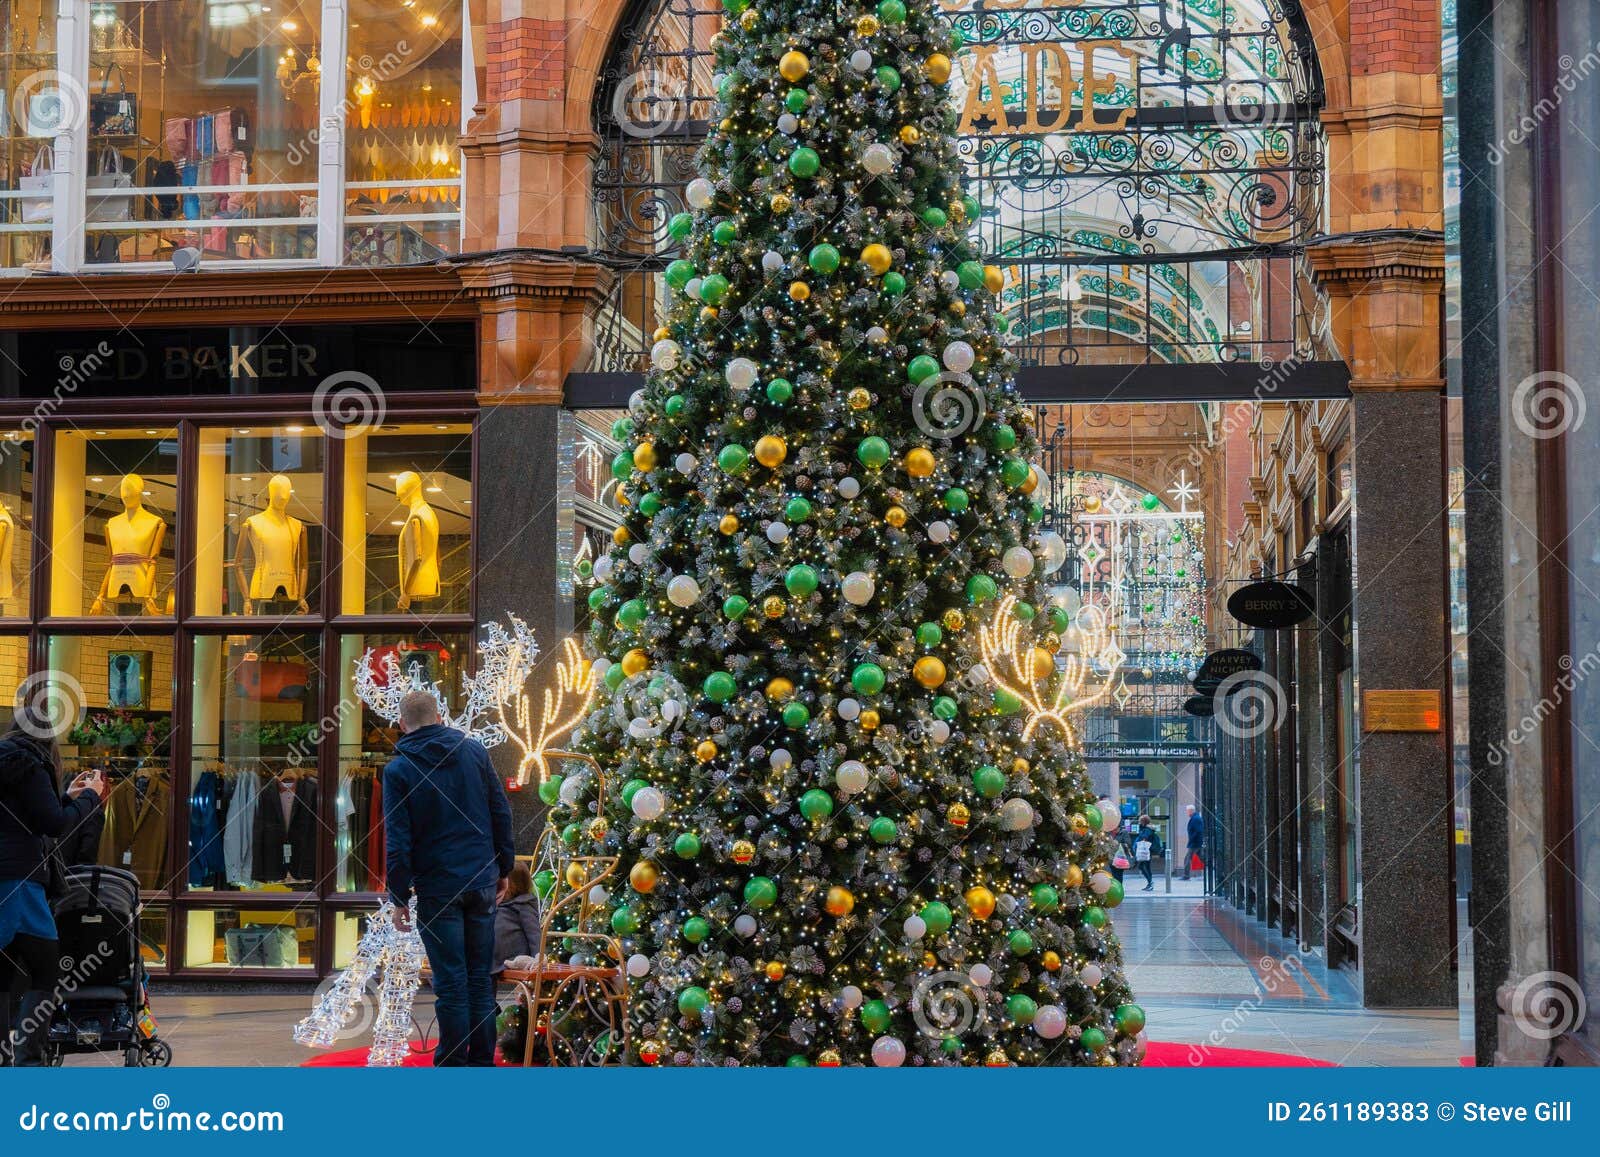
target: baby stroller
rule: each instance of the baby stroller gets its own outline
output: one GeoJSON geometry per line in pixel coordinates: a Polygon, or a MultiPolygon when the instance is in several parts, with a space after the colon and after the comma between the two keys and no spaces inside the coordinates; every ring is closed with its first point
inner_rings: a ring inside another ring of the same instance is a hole
{"type": "Polygon", "coordinates": [[[155,1037],[156,1024],[149,1011],[139,937],[139,882],[133,872],[95,865],[78,865],[65,869],[66,889],[52,906],[59,936],[61,967],[57,1001],[43,1046],[45,1063],[59,1066],[66,1054],[121,1050],[126,1067],[171,1065],[171,1046],[155,1037]]]}

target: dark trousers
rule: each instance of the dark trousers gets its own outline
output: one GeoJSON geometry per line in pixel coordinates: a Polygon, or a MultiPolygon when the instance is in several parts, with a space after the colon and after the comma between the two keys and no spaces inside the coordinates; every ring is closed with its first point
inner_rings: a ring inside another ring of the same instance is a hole
{"type": "Polygon", "coordinates": [[[1190,844],[1184,862],[1183,878],[1187,880],[1191,877],[1194,864],[1198,856],[1201,860],[1203,866],[1202,845],[1196,844],[1190,844]]]}
{"type": "Polygon", "coordinates": [[[418,928],[431,965],[438,1033],[434,1064],[441,1067],[493,1066],[496,1012],[493,950],[496,889],[490,887],[447,899],[418,898],[417,910],[418,928]]]}
{"type": "Polygon", "coordinates": [[[59,942],[18,933],[0,954],[0,1021],[6,1033],[0,1040],[0,1065],[35,1067],[42,1065],[41,1045],[49,1024],[59,973],[59,942]]]}
{"type": "Polygon", "coordinates": [[[1153,879],[1151,861],[1147,860],[1136,861],[1136,865],[1138,869],[1145,878],[1147,885],[1153,886],[1153,879]]]}

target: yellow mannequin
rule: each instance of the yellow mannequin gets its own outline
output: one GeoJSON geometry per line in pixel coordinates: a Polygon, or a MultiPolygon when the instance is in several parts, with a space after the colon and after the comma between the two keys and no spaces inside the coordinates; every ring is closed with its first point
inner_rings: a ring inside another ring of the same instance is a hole
{"type": "Polygon", "coordinates": [[[406,471],[396,479],[396,496],[408,509],[408,516],[400,534],[398,555],[400,594],[397,604],[399,610],[408,610],[413,599],[432,599],[438,596],[440,588],[440,572],[438,556],[439,528],[437,516],[423,498],[422,483],[418,473],[406,471]]]}
{"type": "Polygon", "coordinates": [[[155,601],[156,567],[166,529],[165,520],[142,507],[143,479],[135,474],[127,474],[121,480],[120,493],[125,512],[107,520],[105,528],[106,543],[112,559],[90,610],[90,614],[103,614],[105,600],[121,601],[125,599],[142,601],[146,614],[159,614],[155,601]]]}
{"type": "Polygon", "coordinates": [[[0,613],[10,613],[9,601],[15,597],[15,580],[13,567],[16,532],[14,517],[4,502],[0,500],[0,613]]]}
{"type": "Polygon", "coordinates": [[[244,598],[244,614],[253,614],[256,601],[283,599],[296,601],[298,614],[310,613],[305,598],[308,562],[305,524],[286,512],[292,493],[292,483],[286,476],[279,474],[269,480],[267,508],[245,520],[236,546],[234,571],[239,589],[244,598]]]}

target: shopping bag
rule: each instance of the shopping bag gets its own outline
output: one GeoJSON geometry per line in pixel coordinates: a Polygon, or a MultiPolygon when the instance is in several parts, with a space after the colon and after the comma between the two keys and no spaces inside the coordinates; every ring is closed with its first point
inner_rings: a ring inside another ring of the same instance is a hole
{"type": "Polygon", "coordinates": [[[107,66],[102,78],[101,92],[89,95],[89,123],[91,136],[137,136],[137,96],[128,92],[125,77],[119,64],[114,62],[107,66]],[[117,73],[119,86],[114,92],[111,88],[111,75],[113,71],[117,73]]]}
{"type": "Polygon", "coordinates": [[[41,145],[34,158],[29,175],[19,178],[19,188],[25,195],[21,200],[22,224],[46,224],[53,221],[54,196],[54,177],[49,147],[41,145]]]}
{"type": "Polygon", "coordinates": [[[132,220],[132,196],[125,194],[117,195],[114,191],[130,189],[132,185],[132,172],[123,170],[121,153],[108,146],[101,151],[97,160],[98,172],[87,177],[87,220],[93,222],[123,222],[132,220]]]}
{"type": "Polygon", "coordinates": [[[1135,859],[1139,862],[1146,862],[1150,861],[1152,857],[1153,845],[1151,841],[1147,840],[1140,840],[1135,843],[1134,849],[1135,853],[1135,859]]]}
{"type": "Polygon", "coordinates": [[[1201,856],[1197,853],[1191,853],[1189,866],[1191,871],[1201,871],[1205,867],[1201,856]]]}

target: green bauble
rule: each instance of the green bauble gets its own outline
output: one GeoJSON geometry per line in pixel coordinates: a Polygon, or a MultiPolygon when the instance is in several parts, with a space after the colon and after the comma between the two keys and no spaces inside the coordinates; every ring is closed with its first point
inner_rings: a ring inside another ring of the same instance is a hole
{"type": "Polygon", "coordinates": [[[630,935],[638,929],[638,918],[629,906],[624,905],[618,908],[612,915],[610,923],[613,931],[621,935],[630,935]]]}
{"type": "Polygon", "coordinates": [[[1019,601],[1013,606],[1013,612],[1019,621],[1026,622],[1031,622],[1036,616],[1036,609],[1031,603],[1019,601]]]}
{"type": "Polygon", "coordinates": [[[857,449],[858,460],[865,466],[871,469],[880,469],[888,462],[891,452],[888,444],[882,437],[870,436],[860,442],[857,449]]]}
{"type": "Polygon", "coordinates": [[[907,10],[903,0],[881,0],[876,9],[878,16],[883,23],[889,25],[897,25],[906,22],[907,10]]]}
{"type": "Polygon", "coordinates": [[[981,205],[974,196],[964,194],[961,199],[968,221],[974,223],[978,220],[981,213],[981,205]]]}
{"type": "Polygon", "coordinates": [[[791,523],[804,522],[812,515],[812,506],[809,500],[799,495],[790,499],[786,504],[784,510],[784,517],[791,523]]]}
{"type": "Polygon", "coordinates": [[[622,418],[612,423],[611,432],[613,439],[623,443],[632,435],[633,425],[631,418],[622,418]]]}
{"type": "Polygon", "coordinates": [[[1128,1036],[1135,1036],[1145,1027],[1146,1019],[1145,1013],[1141,1006],[1131,1003],[1119,1005],[1114,1012],[1114,1018],[1118,1031],[1128,1036]]]}
{"type": "Polygon", "coordinates": [[[674,841],[673,850],[678,857],[687,860],[696,859],[701,850],[701,842],[696,834],[692,832],[683,832],[678,835],[674,841]]]}
{"type": "Polygon", "coordinates": [[[1113,878],[1102,900],[1103,907],[1114,908],[1120,905],[1125,897],[1125,890],[1124,883],[1113,878]]]}
{"type": "Polygon", "coordinates": [[[970,259],[959,264],[956,270],[961,287],[969,291],[977,289],[984,284],[984,275],[982,263],[970,259]]]}
{"type": "Polygon", "coordinates": [[[1052,605],[1047,612],[1047,619],[1051,627],[1057,634],[1064,633],[1071,624],[1071,616],[1064,607],[1057,605],[1052,605]]]}
{"type": "Polygon", "coordinates": [[[729,282],[722,274],[712,274],[703,279],[701,286],[701,298],[707,305],[716,306],[723,301],[729,289],[729,282]]]}
{"type": "Polygon", "coordinates": [[[813,271],[823,274],[831,274],[839,269],[840,261],[839,251],[833,246],[825,243],[814,246],[808,255],[808,264],[813,271]]]}
{"type": "Polygon", "coordinates": [[[923,354],[912,359],[907,368],[907,374],[910,381],[914,384],[920,384],[927,379],[936,376],[939,372],[939,364],[936,359],[929,355],[923,354]]]}
{"type": "Polygon", "coordinates": [[[869,826],[869,835],[876,843],[885,844],[894,841],[899,833],[895,822],[887,817],[880,816],[875,818],[869,826]]]}
{"type": "Polygon", "coordinates": [[[562,777],[553,775],[540,783],[538,789],[538,794],[542,803],[552,806],[559,802],[562,777]]]}
{"type": "Polygon", "coordinates": [[[1023,705],[1021,699],[1009,690],[997,688],[994,692],[992,698],[993,704],[1000,714],[1005,715],[1015,714],[1021,710],[1023,705]]]}
{"type": "Polygon", "coordinates": [[[1030,899],[1035,909],[1047,913],[1056,911],[1060,905],[1059,894],[1055,888],[1048,884],[1041,883],[1034,886],[1030,892],[1030,899]]]}
{"type": "Polygon", "coordinates": [[[936,206],[930,206],[922,211],[921,216],[923,223],[931,229],[941,229],[948,223],[948,216],[944,210],[936,206]]]}
{"type": "Polygon", "coordinates": [[[606,669],[603,680],[609,690],[615,691],[627,676],[620,663],[614,663],[606,669]]]}
{"type": "Polygon", "coordinates": [[[663,501],[655,492],[644,494],[639,501],[639,508],[641,513],[649,517],[654,517],[663,507],[663,501]]]}
{"type": "Polygon", "coordinates": [[[940,1046],[942,1052],[948,1055],[952,1055],[959,1054],[962,1049],[962,1044],[959,1038],[951,1034],[947,1034],[942,1038],[940,1046]]]}
{"type": "Polygon", "coordinates": [[[643,623],[647,616],[647,609],[643,601],[639,599],[630,599],[619,608],[616,617],[617,625],[630,629],[635,629],[643,623]]]}
{"type": "Polygon", "coordinates": [[[553,871],[544,869],[534,874],[533,879],[534,888],[541,898],[548,898],[555,887],[555,876],[553,871]]]}
{"type": "Polygon", "coordinates": [[[1033,937],[1027,931],[1019,929],[1011,932],[1008,936],[1008,947],[1013,954],[1019,956],[1026,956],[1032,953],[1035,946],[1033,937]]]}
{"type": "Polygon", "coordinates": [[[900,89],[902,83],[900,73],[891,66],[881,65],[875,69],[875,76],[879,85],[892,95],[900,89]]]}
{"type": "Polygon", "coordinates": [[[677,1006],[680,1013],[685,1016],[697,1016],[709,1005],[709,998],[707,993],[703,988],[696,986],[688,986],[680,992],[677,999],[677,1006]]]}
{"type": "Polygon", "coordinates": [[[942,640],[943,630],[936,622],[923,622],[916,628],[915,635],[916,641],[921,647],[930,649],[939,645],[942,640]]]}
{"type": "Polygon", "coordinates": [[[1003,453],[1013,450],[1017,443],[1017,437],[1015,429],[1008,424],[1002,423],[994,428],[991,438],[991,443],[995,450],[1003,453]]]}
{"type": "Polygon", "coordinates": [[[747,466],[749,459],[749,451],[740,444],[734,443],[724,447],[719,451],[717,459],[719,467],[726,473],[735,474],[742,472],[747,466]]]}
{"type": "Polygon", "coordinates": [[[799,803],[799,809],[804,817],[811,820],[825,819],[832,814],[834,806],[833,798],[826,792],[820,789],[811,789],[803,794],[799,803]]]}
{"type": "Polygon", "coordinates": [[[1085,804],[1079,810],[1085,817],[1092,831],[1099,831],[1103,825],[1103,817],[1098,807],[1092,804],[1085,804]]]}
{"type": "Polygon", "coordinates": [[[1006,784],[1006,776],[994,765],[983,765],[974,771],[972,777],[975,789],[985,798],[995,798],[1004,791],[1006,784]]]}
{"type": "Polygon", "coordinates": [[[1022,486],[1028,481],[1031,472],[1028,463],[1020,458],[1007,458],[1001,466],[1001,480],[1009,488],[1014,489],[1022,486]]]}
{"type": "Polygon", "coordinates": [[[1008,996],[1005,1001],[1006,1012],[1009,1019],[1016,1023],[1026,1025],[1032,1023],[1037,1012],[1037,1003],[1025,994],[1015,993],[1008,996]]]}
{"type": "Polygon", "coordinates": [[[998,592],[998,586],[993,578],[985,574],[978,574],[970,577],[965,586],[966,598],[974,605],[980,605],[995,598],[998,592]]]}
{"type": "Polygon", "coordinates": [[[1083,924],[1097,929],[1105,927],[1108,921],[1107,913],[1101,906],[1091,905],[1084,909],[1082,916],[1083,924]]]}
{"type": "Polygon", "coordinates": [[[797,564],[789,569],[785,576],[784,584],[787,591],[792,595],[798,597],[805,597],[815,592],[818,586],[819,580],[817,573],[812,567],[804,564],[797,564]]]}
{"type": "Polygon", "coordinates": [[[680,258],[669,263],[664,273],[664,278],[669,286],[674,290],[681,291],[695,275],[695,268],[691,262],[680,258]]]}
{"type": "Polygon", "coordinates": [[[785,94],[784,101],[785,108],[791,113],[798,114],[806,108],[809,98],[806,90],[798,88],[792,88],[785,94]]]}
{"type": "Polygon", "coordinates": [[[628,781],[623,785],[620,794],[624,806],[630,807],[634,796],[639,791],[648,786],[648,781],[635,778],[628,781]]]}
{"type": "Polygon", "coordinates": [[[883,669],[875,663],[864,662],[857,665],[852,672],[851,683],[854,690],[862,694],[875,695],[883,689],[886,679],[883,669]]]}
{"type": "Polygon", "coordinates": [[[606,600],[608,596],[608,592],[606,588],[602,587],[596,587],[591,591],[587,597],[587,602],[591,611],[599,610],[606,600]]]}
{"type": "Polygon", "coordinates": [[[1080,1044],[1087,1052],[1097,1052],[1106,1047],[1107,1041],[1106,1034],[1097,1027],[1091,1026],[1083,1029],[1080,1038],[1080,1044]]]}
{"type": "Polygon", "coordinates": [[[741,14],[750,6],[751,0],[721,0],[723,8],[732,15],[737,16],[741,14]]]}
{"type": "Polygon", "coordinates": [[[860,1008],[859,1017],[863,1026],[871,1033],[882,1033],[888,1028],[891,1022],[891,1013],[885,1001],[875,999],[864,1003],[860,1008]]]}
{"type": "Polygon", "coordinates": [[[954,698],[947,696],[940,696],[935,698],[932,705],[932,711],[936,718],[946,722],[954,721],[959,712],[959,705],[954,698]]]}
{"type": "Polygon", "coordinates": [[[1037,525],[1043,522],[1046,513],[1042,503],[1035,501],[1030,503],[1027,513],[1027,520],[1032,524],[1037,525]]]}
{"type": "Polygon", "coordinates": [[[634,468],[633,458],[631,452],[623,451],[614,458],[611,467],[611,472],[614,478],[619,481],[627,481],[631,475],[634,468]]]}
{"type": "Polygon", "coordinates": [[[683,923],[681,931],[684,939],[692,943],[697,944],[705,940],[710,932],[710,926],[707,920],[700,917],[691,917],[683,923]]]}
{"type": "Polygon", "coordinates": [[[810,711],[803,703],[795,702],[788,702],[783,708],[781,715],[784,725],[791,730],[798,730],[803,728],[810,722],[810,711]]]}
{"type": "Polygon", "coordinates": [[[1011,324],[1007,318],[1002,315],[996,315],[993,320],[996,331],[1002,334],[1008,332],[1011,324]]]}
{"type": "Polygon", "coordinates": [[[724,220],[719,222],[713,227],[712,234],[714,240],[720,244],[730,244],[737,239],[738,235],[737,227],[732,221],[724,220]]]}
{"type": "Polygon", "coordinates": [[[810,1063],[808,1059],[802,1055],[798,1054],[793,1054],[788,1057],[785,1062],[785,1067],[810,1067],[810,1063]]]}
{"type": "Polygon", "coordinates": [[[726,618],[730,620],[736,620],[743,617],[749,610],[749,601],[741,595],[734,595],[727,598],[722,605],[722,610],[726,618]]]}
{"type": "Polygon", "coordinates": [[[669,416],[677,416],[681,414],[687,402],[682,394],[673,394],[668,397],[664,404],[664,411],[669,416]]]}
{"type": "Polygon", "coordinates": [[[766,387],[766,395],[770,401],[779,404],[787,402],[793,395],[793,384],[782,378],[775,378],[766,387]]]}
{"type": "Polygon", "coordinates": [[[1158,496],[1152,493],[1146,493],[1140,500],[1141,505],[1145,511],[1152,512],[1159,508],[1160,504],[1160,500],[1158,496]]]}
{"type": "Polygon", "coordinates": [[[925,924],[928,932],[933,935],[940,935],[946,932],[951,926],[953,917],[950,908],[941,901],[932,901],[922,907],[918,914],[925,924]]]}
{"type": "Polygon", "coordinates": [[[770,878],[763,876],[755,876],[748,881],[743,891],[744,901],[749,907],[760,910],[771,907],[777,901],[778,891],[777,886],[770,878]]]}
{"type": "Polygon", "coordinates": [[[676,240],[681,241],[688,237],[692,231],[694,220],[692,214],[687,212],[682,212],[673,216],[668,225],[669,235],[676,240]]]}
{"type": "Polygon", "coordinates": [[[903,275],[892,270],[883,276],[880,283],[883,292],[891,296],[897,296],[903,294],[907,288],[907,284],[903,275]]]}
{"type": "Polygon", "coordinates": [[[789,171],[795,176],[803,178],[810,178],[815,176],[820,169],[820,158],[816,151],[808,147],[801,146],[791,154],[788,164],[789,171]]]}
{"type": "Polygon", "coordinates": [[[943,503],[946,509],[953,513],[964,513],[968,508],[970,501],[967,491],[959,487],[952,487],[946,491],[943,497],[943,503]]]}
{"type": "Polygon", "coordinates": [[[737,693],[737,682],[732,674],[724,671],[717,671],[708,675],[704,681],[702,690],[706,698],[718,703],[725,703],[737,693]]]}

